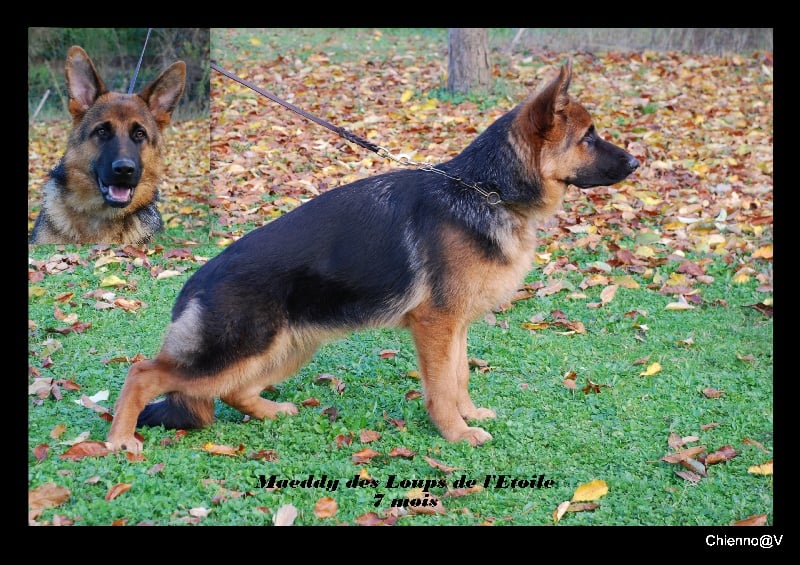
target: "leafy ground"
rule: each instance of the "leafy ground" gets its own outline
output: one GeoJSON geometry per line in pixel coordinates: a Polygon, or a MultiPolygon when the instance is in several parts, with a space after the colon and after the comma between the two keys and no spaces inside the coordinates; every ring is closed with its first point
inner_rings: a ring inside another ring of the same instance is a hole
{"type": "MultiPolygon", "coordinates": [[[[644,164],[628,181],[614,187],[569,192],[562,212],[542,227],[538,264],[515,299],[475,324],[470,334],[475,402],[496,409],[499,417],[486,426],[496,439],[479,449],[442,441],[425,416],[411,343],[403,332],[360,332],[323,348],[306,368],[265,395],[302,405],[299,416],[266,422],[242,421],[242,415],[221,404],[215,426],[187,433],[145,428],[145,459],[107,454],[102,445],[113,404],[131,361],[156,353],[173,299],[188,276],[206,260],[248,230],[337,185],[397,167],[220,75],[213,73],[210,163],[202,153],[202,124],[176,124],[164,208],[173,214],[168,231],[154,245],[137,248],[40,246],[29,250],[29,518],[33,524],[332,524],[688,525],[773,524],[772,121],[772,53],[720,57],[637,52],[574,54],[573,94],[591,109],[600,132],[637,155],[644,164]]],[[[325,29],[293,33],[247,30],[212,30],[212,60],[307,111],[396,152],[435,162],[448,158],[555,72],[567,53],[494,54],[498,96],[488,100],[453,99],[444,94],[446,63],[441,37],[364,30],[345,38],[325,29]]],[[[37,184],[60,155],[51,127],[31,130],[31,224],[35,216],[37,184]]]]}

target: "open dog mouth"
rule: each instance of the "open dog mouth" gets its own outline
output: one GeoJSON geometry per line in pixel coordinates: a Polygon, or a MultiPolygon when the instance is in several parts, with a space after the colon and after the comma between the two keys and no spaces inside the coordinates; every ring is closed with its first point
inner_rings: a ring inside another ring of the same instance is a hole
{"type": "Polygon", "coordinates": [[[125,207],[131,202],[135,188],[134,186],[119,184],[114,184],[108,185],[98,178],[98,185],[102,195],[106,203],[113,207],[125,207]]]}

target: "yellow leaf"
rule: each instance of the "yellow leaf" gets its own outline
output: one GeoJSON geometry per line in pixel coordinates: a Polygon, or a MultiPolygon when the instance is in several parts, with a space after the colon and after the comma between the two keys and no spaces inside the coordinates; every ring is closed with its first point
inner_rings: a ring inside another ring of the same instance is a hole
{"type": "Polygon", "coordinates": [[[262,43],[258,38],[252,37],[249,40],[250,44],[254,46],[260,46],[263,44],[262,43]]]}
{"type": "Polygon", "coordinates": [[[46,292],[44,288],[43,287],[35,286],[31,286],[28,291],[29,297],[36,297],[43,296],[46,292]]]}
{"type": "Polygon", "coordinates": [[[763,464],[751,466],[748,469],[748,473],[760,475],[773,475],[773,461],[768,462],[763,464]]]}
{"type": "Polygon", "coordinates": [[[614,284],[629,289],[637,289],[641,286],[629,275],[613,277],[614,284]]]}
{"type": "Polygon", "coordinates": [[[750,278],[749,274],[744,272],[738,272],[733,278],[733,282],[737,283],[738,284],[745,283],[749,282],[750,278]]]}
{"type": "Polygon", "coordinates": [[[647,258],[652,257],[656,254],[654,250],[651,246],[642,245],[637,248],[634,253],[638,256],[647,258]]]}
{"type": "Polygon", "coordinates": [[[101,280],[100,287],[120,286],[125,285],[126,281],[120,278],[115,275],[110,276],[105,278],[101,280]]]}
{"type": "Polygon", "coordinates": [[[179,271],[173,270],[169,270],[169,269],[163,271],[156,276],[157,280],[159,280],[175,276],[177,276],[183,274],[179,271]]]}
{"type": "Polygon", "coordinates": [[[767,245],[763,246],[753,253],[752,258],[756,258],[771,259],[773,258],[773,247],[772,243],[767,245]]]}
{"type": "Polygon", "coordinates": [[[432,110],[437,108],[438,106],[437,100],[434,98],[430,98],[422,105],[421,109],[424,110],[432,110]]]}
{"type": "Polygon", "coordinates": [[[95,262],[94,266],[95,270],[107,264],[116,263],[121,263],[124,261],[120,258],[115,256],[107,255],[103,256],[95,262]]]}
{"type": "Polygon", "coordinates": [[[413,91],[409,90],[406,90],[402,93],[401,98],[401,102],[404,103],[408,102],[413,96],[413,91]]]}
{"type": "Polygon", "coordinates": [[[670,310],[674,311],[681,310],[689,310],[694,309],[694,306],[689,304],[684,301],[670,303],[665,306],[665,310],[670,310]]]}
{"type": "Polygon", "coordinates": [[[596,479],[581,485],[575,490],[572,499],[573,502],[578,501],[591,501],[596,500],[608,493],[608,488],[605,481],[598,479],[596,479]]]}
{"type": "Polygon", "coordinates": [[[660,363],[654,362],[647,367],[646,371],[640,373],[640,376],[650,376],[654,375],[658,373],[662,370],[660,363]]]}

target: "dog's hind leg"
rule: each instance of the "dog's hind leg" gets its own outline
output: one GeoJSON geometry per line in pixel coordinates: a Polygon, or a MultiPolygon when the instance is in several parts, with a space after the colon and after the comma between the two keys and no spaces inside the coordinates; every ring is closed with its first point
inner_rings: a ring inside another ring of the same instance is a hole
{"type": "Polygon", "coordinates": [[[261,391],[265,388],[260,384],[256,384],[248,387],[243,387],[232,392],[222,396],[221,400],[227,404],[246,414],[258,419],[273,419],[282,414],[291,415],[298,415],[298,408],[292,402],[277,402],[269,400],[260,396],[261,391]]]}
{"type": "MultiPolygon", "coordinates": [[[[174,364],[170,358],[160,355],[153,359],[138,362],[131,366],[115,406],[115,414],[106,441],[107,447],[114,451],[123,450],[135,453],[142,452],[142,443],[134,436],[139,415],[144,409],[148,402],[159,395],[177,390],[181,390],[183,377],[175,373],[174,364]]],[[[210,416],[213,418],[213,408],[210,416]]]]}
{"type": "Polygon", "coordinates": [[[246,364],[240,367],[241,375],[237,380],[240,384],[236,388],[225,391],[220,397],[223,402],[254,418],[261,419],[273,419],[282,414],[289,415],[298,415],[298,408],[292,402],[277,402],[261,397],[260,393],[269,386],[278,383],[295,373],[315,352],[320,340],[310,332],[306,335],[288,330],[284,330],[273,339],[269,347],[263,354],[248,360],[246,364]]]}
{"type": "Polygon", "coordinates": [[[464,380],[464,372],[468,368],[460,366],[462,361],[466,364],[465,340],[467,325],[462,319],[436,312],[431,308],[421,307],[407,315],[408,325],[415,341],[424,389],[426,408],[430,417],[445,439],[453,442],[464,440],[475,446],[483,444],[493,438],[489,433],[478,427],[469,427],[465,422],[462,411],[470,412],[469,416],[474,418],[481,413],[470,400],[468,393],[461,388],[467,384],[468,376],[464,380]]]}

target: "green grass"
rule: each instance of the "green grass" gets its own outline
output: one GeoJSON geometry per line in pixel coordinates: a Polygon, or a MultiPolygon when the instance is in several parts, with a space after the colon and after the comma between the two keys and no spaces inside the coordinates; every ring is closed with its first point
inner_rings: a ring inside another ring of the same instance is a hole
{"type": "MultiPolygon", "coordinates": [[[[587,309],[586,302],[598,301],[599,288],[589,288],[587,300],[568,300],[564,294],[517,302],[513,308],[495,316],[509,328],[477,321],[470,331],[470,356],[488,361],[491,371],[473,374],[471,392],[477,404],[495,409],[499,417],[483,424],[495,439],[478,449],[443,441],[427,418],[422,399],[404,400],[404,394],[421,386],[408,372],[416,369],[413,346],[401,330],[361,331],[323,347],[307,366],[265,396],[298,404],[314,396],[320,406],[301,408],[299,416],[242,423],[242,414],[220,403],[217,423],[164,446],[175,431],[144,429],[146,462],[129,462],[122,454],[66,462],[58,457],[68,448],[57,443],[88,431],[90,439],[103,440],[110,424],[73,400],[108,389],[112,406],[129,364],[103,360],[156,353],[174,298],[195,264],[152,255],[151,266],[192,267],[181,276],[156,280],[146,267],[120,263],[94,270],[94,259],[76,265],[71,273],[51,275],[36,283],[45,293],[30,299],[30,364],[44,377],[74,380],[82,389],[37,403],[32,395],[29,411],[29,487],[54,482],[71,490],[68,503],[45,511],[39,521],[51,521],[56,514],[84,525],[104,525],[120,519],[164,525],[186,523],[191,508],[211,508],[202,525],[267,524],[284,503],[299,509],[296,525],[350,523],[368,511],[383,512],[409,489],[382,489],[391,474],[400,479],[446,479],[450,484],[462,474],[481,483],[488,474],[530,479],[542,474],[556,483],[549,489],[491,488],[459,498],[443,498],[446,515],[415,515],[401,519],[400,524],[551,524],[553,510],[581,484],[597,478],[607,481],[609,491],[595,511],[567,514],[561,522],[570,525],[726,525],[759,513],[772,517],[772,478],[748,474],[747,469],[772,457],[741,440],[748,437],[772,449],[772,321],[748,305],[760,302],[754,283],[734,284],[722,274],[703,289],[704,304],[691,311],[664,311],[671,298],[645,288],[648,281],[636,276],[640,289],[620,289],[615,299],[600,309],[587,309]],[[677,467],[663,462],[669,433],[698,436],[709,452],[730,443],[740,454],[729,462],[708,467],[708,476],[694,486],[673,474],[677,467]],[[147,306],[135,312],[94,309],[95,299],[81,297],[112,273],[136,285],[136,293],[121,289],[118,294],[140,298],[147,306]],[[260,474],[288,479],[326,476],[342,481],[338,490],[286,488],[271,492],[257,487],[260,474]],[[547,318],[554,309],[586,324],[587,334],[563,335],[554,328],[530,332],[520,325],[541,312],[547,318]],[[55,305],[93,326],[84,333],[61,336],[46,329],[64,325],[52,317],[55,305]],[[313,511],[316,501],[331,495],[340,506],[334,518],[317,518],[313,511]],[[375,488],[344,488],[344,482],[364,469],[382,485],[375,488]],[[237,457],[212,455],[201,448],[208,443],[245,447],[237,457]],[[381,454],[368,464],[353,464],[352,455],[367,446],[381,454]],[[104,501],[105,492],[116,483],[131,483],[132,489],[111,501],[104,501]],[[327,373],[345,381],[343,393],[316,378],[327,373]],[[362,429],[380,431],[380,440],[363,445],[358,438],[362,429]],[[570,392],[561,382],[566,372],[576,371],[578,390],[570,392]],[[35,445],[50,444],[50,455],[39,463],[32,455],[35,445]],[[388,456],[392,448],[403,446],[417,453],[412,459],[388,456]],[[278,461],[252,459],[248,454],[274,449],[278,461]],[[450,474],[429,466],[423,455],[456,469],[450,474]],[[664,368],[656,376],[639,376],[655,360],[664,368]],[[580,392],[588,379],[602,386],[600,394],[580,392]],[[353,434],[353,445],[336,448],[336,436],[353,434]],[[701,392],[708,387],[725,391],[719,399],[706,398],[701,392]],[[65,291],[75,292],[70,304],[54,302],[65,291]],[[60,423],[67,427],[58,441],[49,434],[60,423]],[[53,364],[41,366],[53,342],[62,346],[48,355],[53,364]],[[393,359],[380,358],[386,348],[398,351],[393,359]],[[398,429],[389,419],[404,419],[405,429],[398,429]],[[333,422],[322,410],[339,410],[333,422]],[[713,422],[721,425],[705,431],[700,426],[713,422]]],[[[29,251],[35,261],[47,259],[57,250],[46,245],[29,251]]],[[[91,249],[66,249],[87,260],[91,249]]],[[[574,271],[568,278],[577,287],[584,274],[574,271]]],[[[217,250],[201,247],[196,254],[209,256],[217,250]]],[[[436,497],[447,489],[431,488],[436,497]]]]}

